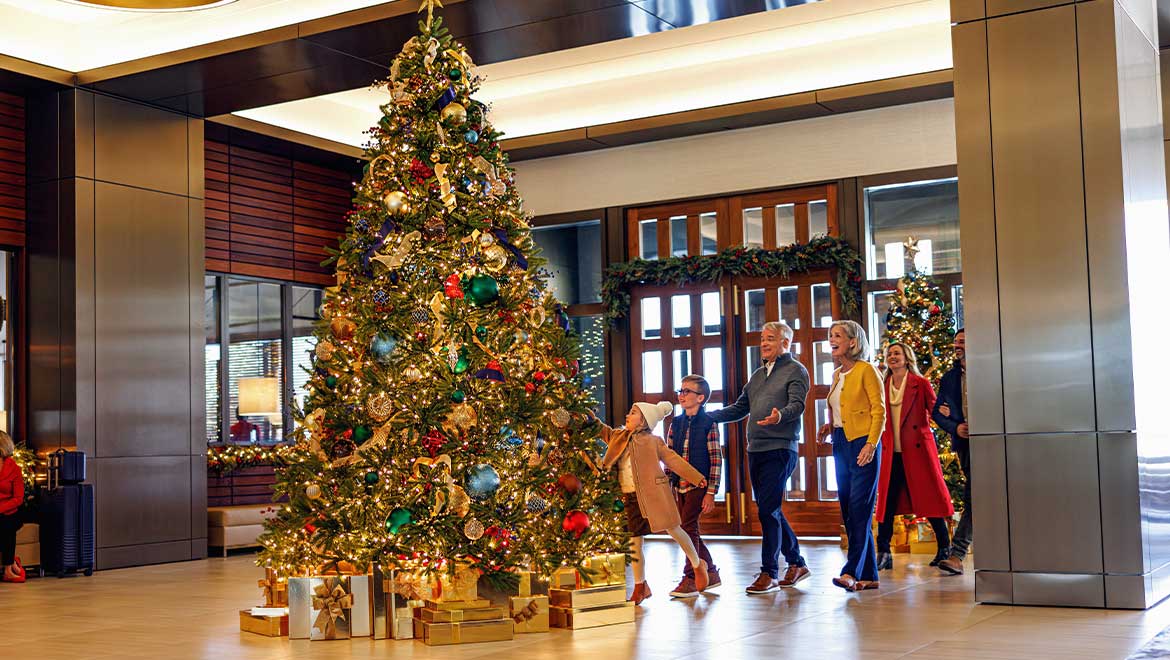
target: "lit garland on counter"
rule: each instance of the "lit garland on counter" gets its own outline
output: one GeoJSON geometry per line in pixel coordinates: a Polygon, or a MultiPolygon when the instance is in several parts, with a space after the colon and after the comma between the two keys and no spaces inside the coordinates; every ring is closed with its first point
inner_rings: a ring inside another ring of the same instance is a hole
{"type": "Polygon", "coordinates": [[[238,470],[263,465],[282,465],[293,451],[290,444],[280,444],[271,446],[251,445],[234,445],[208,446],[208,472],[218,477],[225,477],[238,470]]]}

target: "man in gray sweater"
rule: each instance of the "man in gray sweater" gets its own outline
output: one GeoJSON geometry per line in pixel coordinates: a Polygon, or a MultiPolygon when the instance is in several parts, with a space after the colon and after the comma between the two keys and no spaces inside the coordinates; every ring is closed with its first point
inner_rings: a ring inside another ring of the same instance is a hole
{"type": "Polygon", "coordinates": [[[798,539],[781,511],[785,486],[798,461],[798,436],[810,381],[806,368],[789,353],[793,332],[784,322],[768,322],[761,329],[761,355],[764,365],[754,371],[737,402],[721,410],[708,413],[716,422],[734,422],[749,416],[747,432],[748,466],[762,530],[761,571],[755,582],[745,590],[750,594],[762,594],[793,586],[811,574],[800,552],[798,539]],[[779,574],[779,555],[782,551],[788,566],[783,576],[779,574]]]}

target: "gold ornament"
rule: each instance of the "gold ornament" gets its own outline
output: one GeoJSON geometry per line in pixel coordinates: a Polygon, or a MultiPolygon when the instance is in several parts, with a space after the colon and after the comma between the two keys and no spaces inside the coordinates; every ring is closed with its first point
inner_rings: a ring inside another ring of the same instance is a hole
{"type": "Polygon", "coordinates": [[[398,215],[405,214],[410,212],[410,207],[405,193],[401,191],[391,191],[384,196],[382,201],[385,208],[390,214],[398,215]]]}
{"type": "Polygon", "coordinates": [[[315,353],[317,358],[324,361],[330,361],[332,358],[336,349],[334,343],[324,340],[318,343],[315,348],[315,353]]]}
{"type": "Polygon", "coordinates": [[[461,518],[469,514],[471,499],[462,487],[455,485],[451,485],[449,491],[449,500],[448,502],[449,512],[457,517],[461,518]]]}
{"type": "Polygon", "coordinates": [[[502,271],[508,266],[508,252],[502,247],[498,245],[492,245],[484,250],[485,266],[490,270],[497,273],[502,271]]]}
{"type": "Polygon", "coordinates": [[[443,424],[443,429],[451,435],[456,435],[473,427],[478,421],[476,410],[467,403],[455,405],[443,424]]]}
{"type": "Polygon", "coordinates": [[[554,426],[561,429],[565,428],[569,425],[571,418],[569,412],[563,408],[559,408],[551,412],[551,420],[554,426]]]}
{"type": "Polygon", "coordinates": [[[422,372],[417,367],[411,366],[405,369],[403,373],[406,380],[411,383],[416,383],[422,380],[423,376],[422,372]]]}
{"type": "Polygon", "coordinates": [[[467,538],[473,541],[479,540],[485,534],[485,529],[482,523],[477,518],[469,518],[464,525],[464,533],[467,538]]]}
{"type": "Polygon", "coordinates": [[[316,500],[320,498],[322,493],[320,486],[312,484],[305,488],[305,493],[308,498],[312,500],[316,500]]]}
{"type": "Polygon", "coordinates": [[[441,112],[441,116],[444,121],[452,120],[459,124],[465,123],[467,119],[467,112],[465,107],[458,103],[452,102],[443,108],[441,112]]]}
{"type": "Polygon", "coordinates": [[[366,402],[366,410],[370,417],[379,423],[389,419],[393,412],[393,400],[391,396],[384,392],[379,392],[370,396],[366,402]]]}
{"type": "Polygon", "coordinates": [[[352,321],[344,317],[337,317],[332,320],[330,326],[333,337],[341,341],[346,341],[352,338],[356,330],[356,324],[352,321]]]}
{"type": "Polygon", "coordinates": [[[479,233],[477,240],[480,247],[485,250],[485,251],[496,243],[495,237],[489,233],[479,233]]]}

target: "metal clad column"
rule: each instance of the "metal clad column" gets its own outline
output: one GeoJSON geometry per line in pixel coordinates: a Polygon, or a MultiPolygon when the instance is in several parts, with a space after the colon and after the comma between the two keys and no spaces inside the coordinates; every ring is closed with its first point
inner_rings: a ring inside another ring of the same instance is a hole
{"type": "Polygon", "coordinates": [[[1148,607],[1169,593],[1170,538],[1158,532],[1162,506],[1156,494],[1170,488],[1170,475],[1163,469],[1170,437],[1159,428],[1159,334],[1166,326],[1157,292],[1170,267],[1170,229],[1166,208],[1166,181],[1153,0],[952,0],[957,139],[967,304],[968,384],[976,538],[976,598],[984,602],[1134,608],[1148,607]]]}

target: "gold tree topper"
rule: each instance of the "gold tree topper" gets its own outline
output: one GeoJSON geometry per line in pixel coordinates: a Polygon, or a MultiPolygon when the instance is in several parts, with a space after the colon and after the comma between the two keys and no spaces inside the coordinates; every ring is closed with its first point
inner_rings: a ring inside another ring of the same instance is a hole
{"type": "Polygon", "coordinates": [[[443,6],[441,0],[421,0],[418,12],[419,14],[425,9],[427,12],[427,22],[428,26],[432,22],[434,9],[435,7],[442,8],[443,6]]]}

